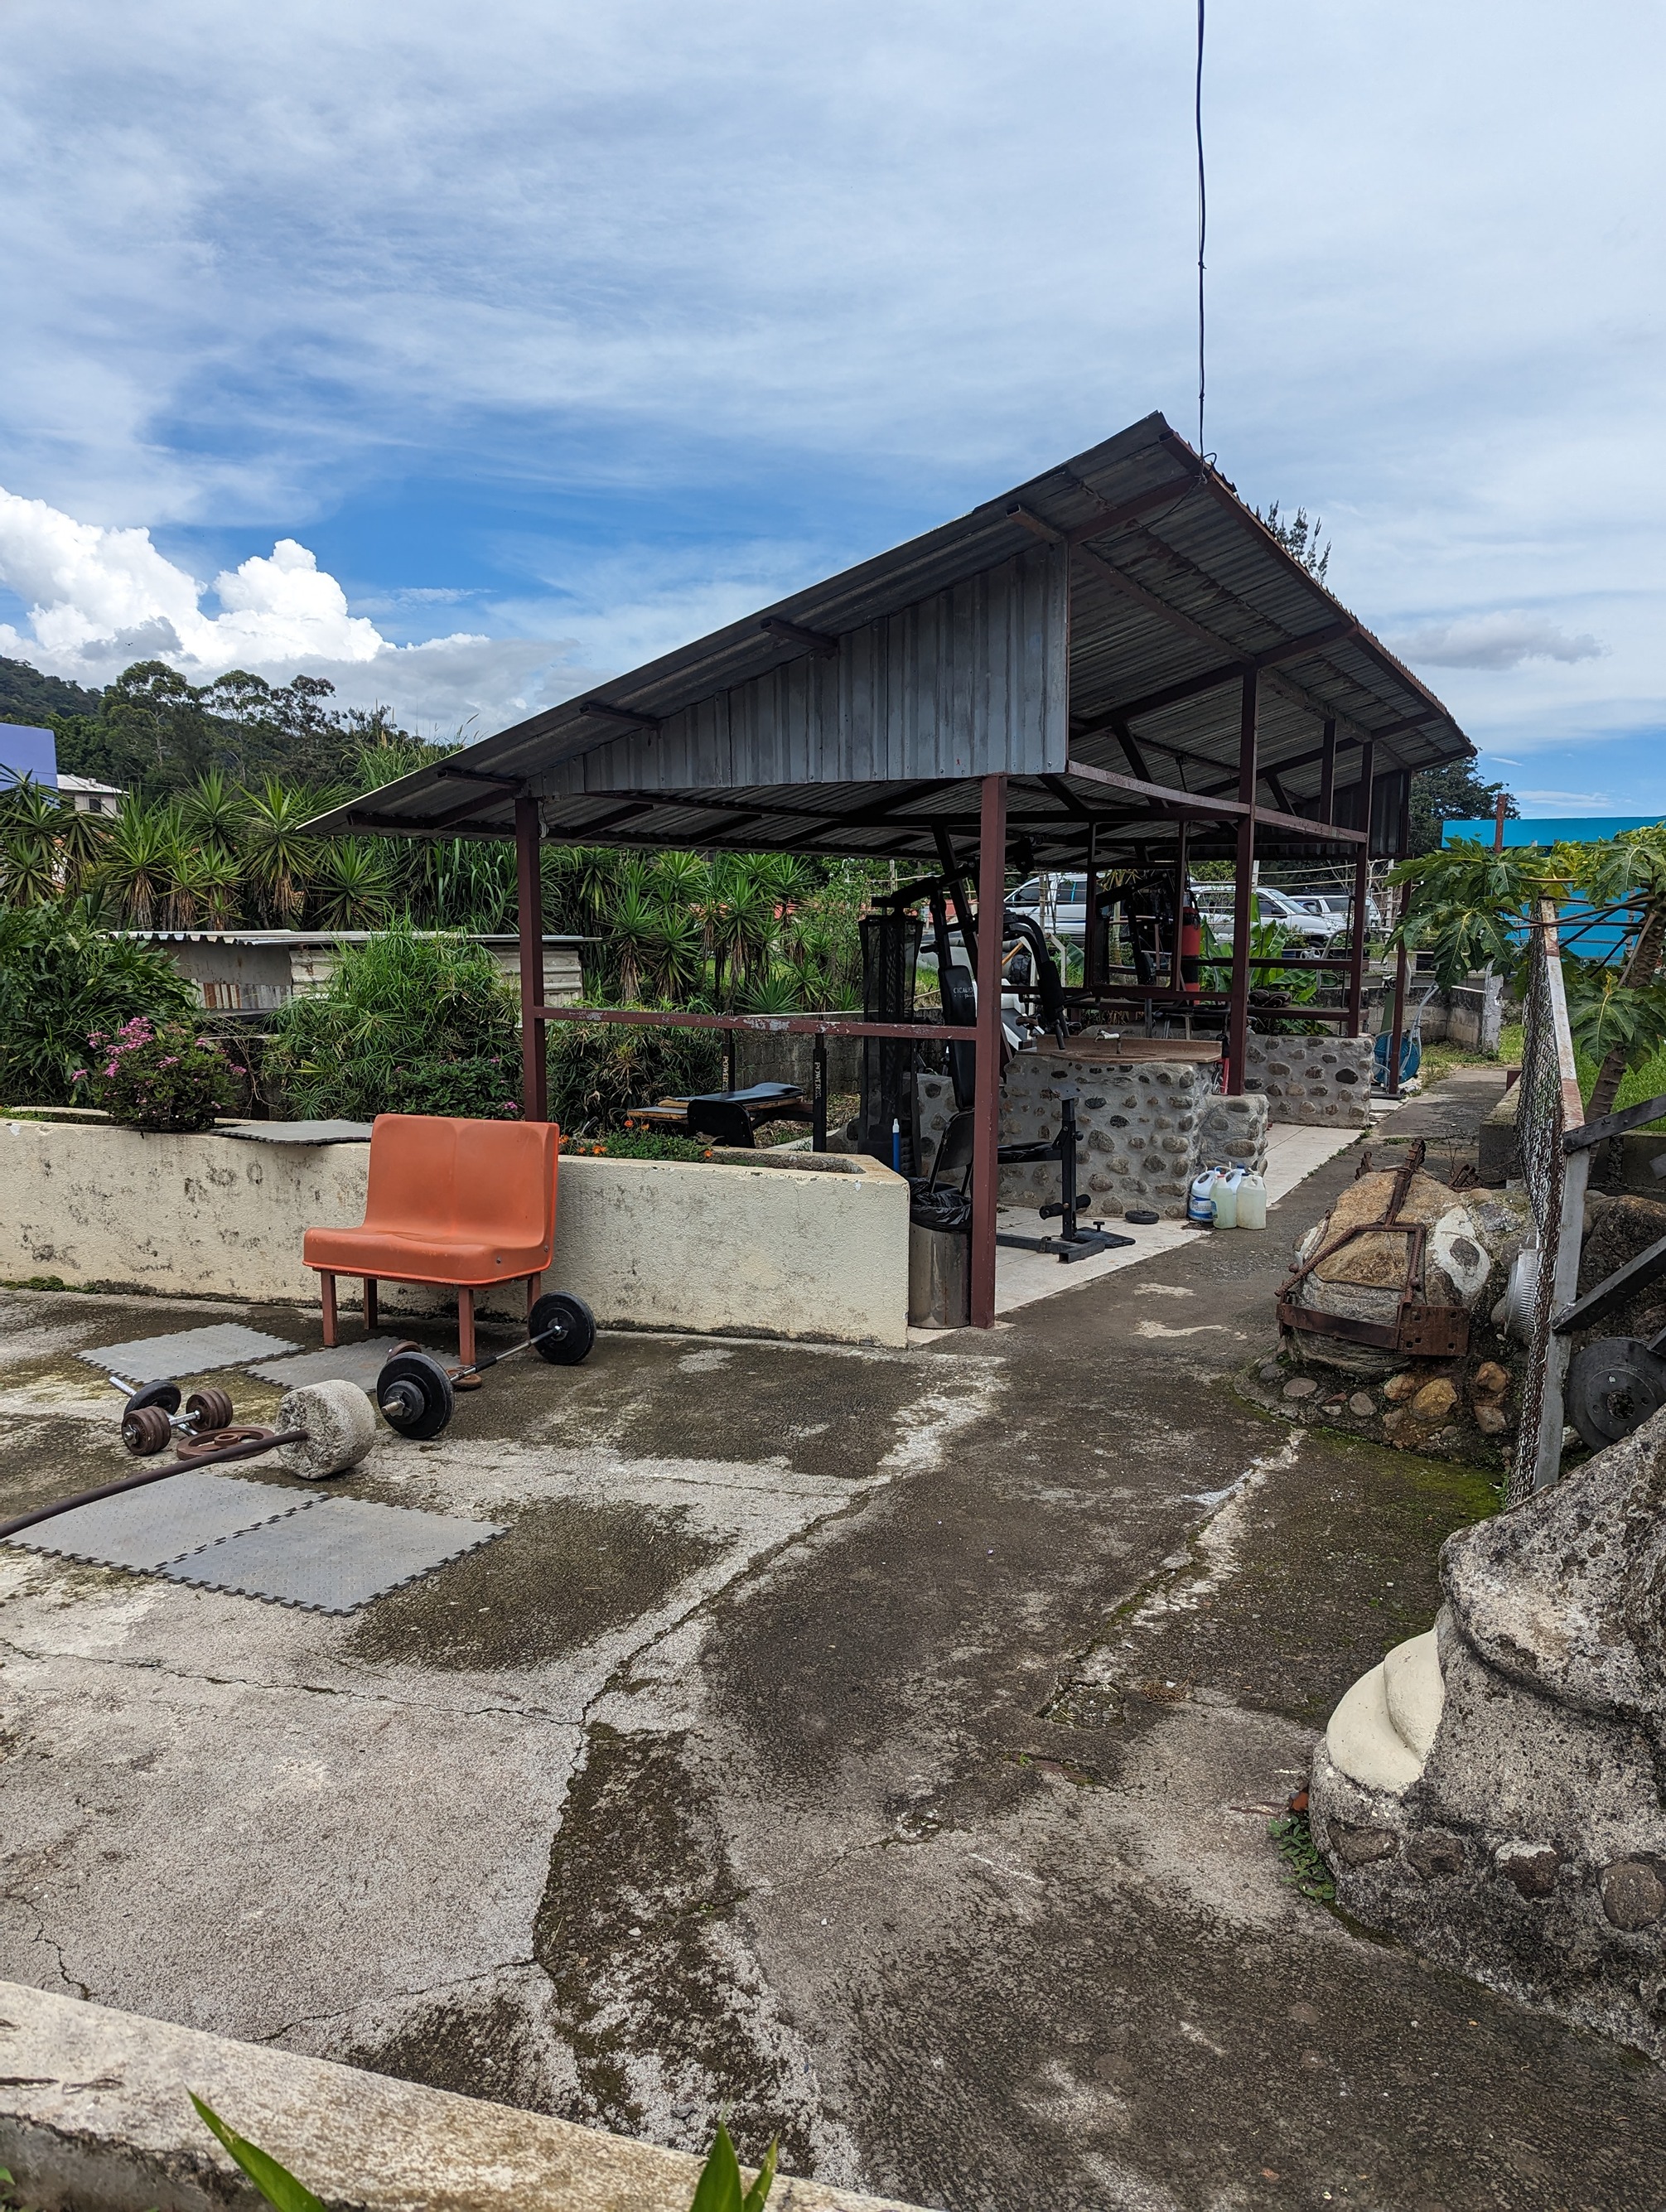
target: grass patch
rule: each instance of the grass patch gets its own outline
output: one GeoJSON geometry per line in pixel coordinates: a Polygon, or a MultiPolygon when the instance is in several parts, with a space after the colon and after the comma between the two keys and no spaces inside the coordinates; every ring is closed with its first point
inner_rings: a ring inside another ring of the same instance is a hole
{"type": "Polygon", "coordinates": [[[1291,1811],[1269,1823],[1268,1833],[1285,1863],[1284,1882],[1313,1901],[1326,1905],[1335,1903],[1336,1885],[1313,1838],[1307,1812],[1291,1811]]]}
{"type": "MultiPolygon", "coordinates": [[[[1625,1073],[1612,1110],[1619,1110],[1666,1093],[1666,1048],[1647,1061],[1625,1073]]],[[[1576,1059],[1582,1098],[1589,1103],[1599,1069],[1599,1064],[1581,1055],[1576,1059]]],[[[1666,1116],[1645,1126],[1652,1130],[1666,1130],[1666,1116]]]]}

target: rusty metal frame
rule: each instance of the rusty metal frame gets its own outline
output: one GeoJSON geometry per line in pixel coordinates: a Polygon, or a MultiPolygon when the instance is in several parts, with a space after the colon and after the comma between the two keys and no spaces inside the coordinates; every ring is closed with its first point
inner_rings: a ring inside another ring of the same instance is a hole
{"type": "MultiPolygon", "coordinates": [[[[1399,1221],[1397,1215],[1426,1154],[1420,1139],[1399,1167],[1382,1218],[1344,1231],[1290,1274],[1277,1294],[1276,1310],[1280,1324],[1295,1329],[1335,1337],[1406,1354],[1438,1358],[1460,1358],[1468,1351],[1470,1317],[1466,1309],[1431,1306],[1426,1300],[1426,1224],[1399,1221]],[[1291,1304],[1288,1296],[1325,1261],[1362,1237],[1387,1231],[1403,1234],[1408,1237],[1404,1280],[1394,1322],[1371,1322],[1291,1304]]],[[[1368,1153],[1359,1172],[1369,1171],[1368,1153]]]]}

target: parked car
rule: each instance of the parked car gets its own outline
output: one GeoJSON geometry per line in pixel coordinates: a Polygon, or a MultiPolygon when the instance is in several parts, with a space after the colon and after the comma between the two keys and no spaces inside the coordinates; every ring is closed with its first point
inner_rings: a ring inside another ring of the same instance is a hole
{"type": "Polygon", "coordinates": [[[1077,943],[1085,940],[1086,921],[1086,881],[1084,874],[1061,874],[1050,878],[1050,897],[1043,903],[1044,880],[1039,877],[1031,878],[1008,896],[1007,906],[1015,912],[1032,916],[1060,937],[1077,943]]]}
{"type": "MultiPolygon", "coordinates": [[[[1322,954],[1346,927],[1346,918],[1307,910],[1288,894],[1273,886],[1259,885],[1255,890],[1255,920],[1259,926],[1274,922],[1284,928],[1286,945],[1315,954],[1322,954]]],[[[1193,884],[1194,897],[1217,940],[1230,936],[1234,907],[1234,890],[1231,883],[1210,882],[1193,884]]]]}

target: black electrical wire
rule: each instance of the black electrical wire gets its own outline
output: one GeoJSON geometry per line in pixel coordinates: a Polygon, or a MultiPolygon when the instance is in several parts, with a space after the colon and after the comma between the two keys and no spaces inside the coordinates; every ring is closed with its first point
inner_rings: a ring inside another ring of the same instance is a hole
{"type": "Polygon", "coordinates": [[[1197,250],[1198,292],[1198,453],[1205,454],[1204,422],[1206,386],[1205,364],[1205,246],[1207,233],[1207,197],[1202,120],[1202,97],[1206,0],[1198,0],[1195,77],[1195,131],[1197,161],[1198,246],[1197,250]]]}

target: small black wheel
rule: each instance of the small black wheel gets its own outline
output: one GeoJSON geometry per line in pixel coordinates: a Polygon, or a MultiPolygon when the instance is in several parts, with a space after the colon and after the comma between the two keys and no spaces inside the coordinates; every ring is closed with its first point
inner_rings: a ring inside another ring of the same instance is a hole
{"type": "Polygon", "coordinates": [[[192,1394],[185,1402],[185,1412],[200,1436],[230,1427],[234,1417],[233,1401],[228,1393],[216,1387],[192,1394]]]}
{"type": "Polygon", "coordinates": [[[167,1410],[155,1403],[125,1409],[121,1427],[122,1440],[128,1451],[137,1456],[151,1455],[164,1449],[172,1440],[173,1430],[167,1410]]]}
{"type": "Polygon", "coordinates": [[[533,1345],[539,1356],[551,1364],[576,1364],[581,1363],[593,1348],[597,1330],[594,1316],[586,1302],[575,1294],[562,1291],[544,1294],[535,1303],[529,1316],[529,1338],[544,1340],[533,1345]]]}
{"type": "Polygon", "coordinates": [[[450,1423],[456,1402],[451,1380],[439,1361],[423,1351],[413,1350],[397,1353],[384,1364],[378,1376],[375,1395],[381,1414],[396,1433],[412,1440],[425,1441],[438,1436],[450,1423]]]}
{"type": "Polygon", "coordinates": [[[1666,1403],[1666,1363],[1638,1339],[1612,1338],[1595,1340],[1575,1354],[1568,1371],[1565,1396],[1566,1416],[1589,1449],[1597,1451],[1632,1433],[1666,1403]]]}

